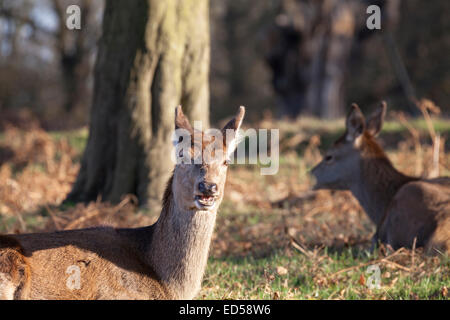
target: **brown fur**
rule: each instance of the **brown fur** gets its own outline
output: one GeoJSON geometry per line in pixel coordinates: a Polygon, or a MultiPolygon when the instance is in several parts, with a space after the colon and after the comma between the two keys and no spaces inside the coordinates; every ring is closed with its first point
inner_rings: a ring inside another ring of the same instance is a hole
{"type": "MultiPolygon", "coordinates": [[[[108,227],[100,227],[88,229],[73,230],[49,233],[17,235],[13,237],[23,246],[23,254],[29,261],[31,284],[29,294],[14,298],[29,299],[153,299],[171,298],[170,294],[158,281],[158,277],[150,266],[146,264],[144,257],[140,251],[140,247],[145,240],[139,237],[139,231],[143,234],[143,230],[132,230],[116,229],[108,227]],[[81,289],[71,289],[66,285],[70,274],[66,273],[69,266],[76,266],[80,268],[81,289]]],[[[144,232],[149,234],[150,230],[144,232]]]]}
{"type": "Polygon", "coordinates": [[[28,295],[30,287],[30,268],[27,259],[23,254],[23,249],[17,240],[8,236],[0,236],[0,299],[19,299],[28,295]]]}
{"type": "Polygon", "coordinates": [[[403,185],[394,195],[378,228],[378,236],[380,241],[390,244],[393,248],[406,247],[411,248],[415,240],[417,247],[425,247],[426,251],[430,253],[450,253],[450,187],[441,179],[424,180],[416,179],[403,185]]]}
{"type": "MultiPolygon", "coordinates": [[[[140,228],[120,229],[102,227],[46,233],[0,236],[0,298],[5,299],[193,299],[199,290],[206,264],[217,211],[223,196],[227,167],[224,158],[207,165],[177,164],[163,196],[163,208],[157,222],[150,226],[140,228]],[[199,207],[194,200],[198,192],[198,181],[217,184],[216,203],[211,207],[199,207]],[[79,271],[79,288],[70,281],[79,271]]],[[[181,108],[177,108],[176,117],[176,127],[183,126],[191,132],[189,123],[182,113],[181,108]]],[[[239,129],[245,109],[241,107],[236,124],[235,130],[239,129]]]]}

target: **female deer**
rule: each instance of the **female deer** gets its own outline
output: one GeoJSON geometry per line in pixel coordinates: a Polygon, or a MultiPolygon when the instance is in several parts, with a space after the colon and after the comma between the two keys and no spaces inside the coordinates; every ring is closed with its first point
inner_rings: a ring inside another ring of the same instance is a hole
{"type": "Polygon", "coordinates": [[[405,175],[394,168],[375,138],[381,129],[386,111],[386,104],[383,102],[370,118],[366,121],[358,106],[354,103],[346,119],[346,132],[326,153],[323,159],[312,171],[317,181],[315,189],[349,190],[355,196],[370,218],[377,225],[377,230],[373,239],[374,244],[378,241],[388,244],[395,248],[412,246],[416,237],[416,246],[425,246],[427,252],[450,252],[450,178],[422,179],[405,175]]]}
{"type": "MultiPolygon", "coordinates": [[[[223,196],[227,170],[227,157],[234,149],[236,143],[235,138],[222,141],[224,151],[206,164],[201,157],[196,163],[177,163],[164,195],[163,207],[158,221],[151,226],[133,229],[117,229],[109,227],[103,227],[47,233],[0,236],[0,298],[7,299],[192,299],[199,291],[206,264],[217,211],[223,196]]],[[[175,124],[177,129],[183,129],[191,135],[200,134],[200,145],[195,140],[191,148],[198,147],[203,151],[213,139],[208,133],[194,131],[179,106],[176,110],[175,124]]],[[[236,117],[227,124],[223,130],[236,131],[241,125],[245,110],[241,107],[236,117]]]]}

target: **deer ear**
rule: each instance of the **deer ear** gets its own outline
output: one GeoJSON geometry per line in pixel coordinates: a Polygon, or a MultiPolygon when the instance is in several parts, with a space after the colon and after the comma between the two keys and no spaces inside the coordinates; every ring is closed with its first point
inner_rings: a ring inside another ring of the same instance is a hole
{"type": "Polygon", "coordinates": [[[346,121],[346,130],[347,128],[346,139],[348,141],[353,141],[357,138],[364,132],[365,126],[365,119],[360,109],[356,103],[351,104],[351,109],[347,116],[346,121]]]}
{"type": "Polygon", "coordinates": [[[176,106],[175,115],[175,129],[183,129],[187,130],[191,133],[193,133],[193,129],[187,118],[183,113],[181,105],[177,107],[176,106]]]}
{"type": "Polygon", "coordinates": [[[366,123],[366,129],[372,136],[376,136],[381,131],[383,124],[386,112],[387,106],[385,101],[382,101],[380,105],[371,115],[367,120],[366,123]]]}
{"type": "Polygon", "coordinates": [[[236,116],[227,123],[222,130],[223,137],[224,141],[224,145],[226,146],[228,154],[232,154],[239,143],[240,138],[237,133],[241,126],[245,113],[245,107],[241,106],[240,107],[236,116]]]}
{"type": "Polygon", "coordinates": [[[242,123],[244,115],[245,115],[245,107],[241,106],[240,107],[236,116],[227,123],[222,130],[225,133],[227,129],[235,130],[235,131],[239,129],[242,123]]]}

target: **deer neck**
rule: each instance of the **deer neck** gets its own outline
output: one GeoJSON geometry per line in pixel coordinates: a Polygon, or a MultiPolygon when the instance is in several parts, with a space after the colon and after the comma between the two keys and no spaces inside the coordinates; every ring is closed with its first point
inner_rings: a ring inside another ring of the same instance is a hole
{"type": "MultiPolygon", "coordinates": [[[[149,255],[150,264],[163,283],[173,295],[175,299],[191,299],[197,294],[200,289],[203,274],[206,267],[209,249],[216,218],[216,209],[213,211],[184,211],[179,209],[176,204],[170,192],[169,199],[165,199],[163,209],[159,218],[154,227],[149,255]]],[[[173,187],[169,185],[168,188],[173,187]]]]}
{"type": "Polygon", "coordinates": [[[360,173],[355,182],[350,186],[350,190],[357,199],[372,221],[377,225],[381,222],[387,209],[398,190],[406,183],[415,179],[405,175],[395,169],[387,157],[365,159],[361,161],[360,173]]]}

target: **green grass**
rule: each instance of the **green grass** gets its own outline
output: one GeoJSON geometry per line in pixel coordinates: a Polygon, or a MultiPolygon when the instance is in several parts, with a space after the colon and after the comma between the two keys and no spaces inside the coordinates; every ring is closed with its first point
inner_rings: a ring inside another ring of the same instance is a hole
{"type": "MultiPolygon", "coordinates": [[[[383,132],[393,133],[396,132],[405,132],[406,128],[400,122],[396,121],[387,121],[383,126],[383,132]]],[[[446,133],[450,132],[450,121],[447,119],[433,119],[433,124],[434,130],[438,133],[446,133]]],[[[418,130],[423,132],[427,132],[428,128],[425,120],[421,118],[409,121],[411,125],[418,130]]]]}
{"type": "MultiPolygon", "coordinates": [[[[43,209],[38,212],[29,213],[16,216],[5,216],[0,214],[0,233],[9,233],[17,231],[23,226],[25,226],[27,232],[31,232],[31,230],[41,230],[45,224],[48,220],[48,213],[46,209],[43,209]]],[[[22,232],[25,230],[19,230],[22,232]]]]}
{"type": "Polygon", "coordinates": [[[83,128],[81,129],[69,131],[56,131],[50,132],[50,136],[54,139],[56,140],[67,139],[68,143],[78,152],[81,153],[84,149],[87,143],[88,135],[89,134],[87,128],[83,128]]]}
{"type": "Polygon", "coordinates": [[[275,298],[284,299],[407,299],[445,299],[441,294],[442,287],[450,287],[450,277],[448,273],[449,258],[441,257],[441,267],[448,272],[440,272],[427,276],[414,275],[400,271],[393,271],[383,264],[379,264],[381,275],[381,284],[379,289],[369,289],[365,283],[361,283],[361,275],[367,280],[371,275],[364,266],[333,276],[333,273],[346,268],[355,267],[374,260],[373,256],[364,251],[356,252],[349,250],[339,253],[327,253],[327,248],[314,259],[298,252],[292,252],[288,255],[282,251],[278,251],[267,257],[258,259],[251,256],[240,258],[210,258],[199,299],[271,299],[275,298]],[[278,274],[276,269],[280,266],[288,270],[287,274],[278,274]]]}

